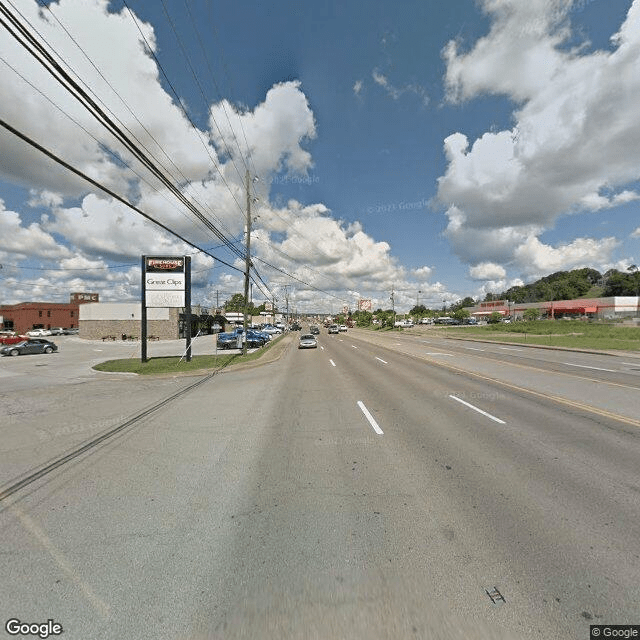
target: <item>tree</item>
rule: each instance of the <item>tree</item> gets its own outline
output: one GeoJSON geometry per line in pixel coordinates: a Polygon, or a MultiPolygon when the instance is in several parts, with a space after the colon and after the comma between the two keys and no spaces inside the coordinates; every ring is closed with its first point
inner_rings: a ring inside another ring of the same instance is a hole
{"type": "Polygon", "coordinates": [[[488,323],[492,324],[501,322],[502,316],[499,312],[495,311],[489,315],[488,319],[488,323]]]}
{"type": "Polygon", "coordinates": [[[525,320],[529,321],[533,321],[538,320],[540,316],[540,312],[539,309],[535,308],[528,308],[523,312],[523,316],[525,320]]]}
{"type": "Polygon", "coordinates": [[[453,317],[458,320],[463,320],[470,317],[470,312],[466,309],[462,308],[458,308],[453,314],[453,317]]]}

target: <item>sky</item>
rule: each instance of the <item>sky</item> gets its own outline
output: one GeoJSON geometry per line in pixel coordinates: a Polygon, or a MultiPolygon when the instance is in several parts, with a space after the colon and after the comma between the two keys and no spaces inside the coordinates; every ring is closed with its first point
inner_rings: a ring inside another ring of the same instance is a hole
{"type": "Polygon", "coordinates": [[[71,94],[0,24],[0,119],[206,253],[166,231],[0,127],[0,304],[39,300],[67,301],[70,291],[99,292],[102,302],[140,299],[140,255],[192,255],[193,302],[212,307],[243,290],[244,261],[212,232],[214,226],[243,253],[246,210],[246,171],[250,173],[252,222],[251,255],[258,274],[251,291],[254,304],[269,298],[300,312],[336,312],[370,298],[374,309],[394,307],[403,313],[418,303],[436,309],[471,295],[477,299],[558,271],[589,267],[604,271],[640,263],[640,0],[336,0],[259,2],[255,0],[6,0],[3,4],[68,73],[91,92],[94,101],[137,142],[192,204],[189,208],[71,94]]]}

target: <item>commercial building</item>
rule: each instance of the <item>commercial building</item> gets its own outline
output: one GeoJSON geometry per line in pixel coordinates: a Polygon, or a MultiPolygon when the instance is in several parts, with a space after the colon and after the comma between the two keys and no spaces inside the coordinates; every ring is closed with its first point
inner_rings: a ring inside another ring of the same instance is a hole
{"type": "MultiPolygon", "coordinates": [[[[141,314],[142,310],[140,302],[133,302],[117,303],[91,303],[82,305],[80,310],[79,327],[79,337],[87,339],[118,339],[126,338],[139,339],[141,334],[141,314]]],[[[147,313],[147,334],[150,338],[167,339],[178,339],[180,335],[180,310],[176,308],[148,308],[147,313]]]]}
{"type": "Polygon", "coordinates": [[[2,328],[21,334],[33,329],[50,329],[55,327],[72,328],[77,328],[79,321],[79,310],[82,305],[91,302],[96,302],[100,299],[98,293],[70,293],[70,303],[36,302],[23,302],[11,305],[0,305],[0,316],[2,316],[2,328]]]}
{"type": "Polygon", "coordinates": [[[479,319],[488,318],[494,311],[504,317],[510,317],[514,319],[522,319],[526,310],[535,309],[539,311],[541,317],[556,319],[565,317],[609,320],[630,317],[638,317],[640,313],[640,296],[617,296],[602,298],[589,298],[531,303],[517,303],[506,300],[480,302],[477,306],[467,308],[471,315],[479,319]]]}

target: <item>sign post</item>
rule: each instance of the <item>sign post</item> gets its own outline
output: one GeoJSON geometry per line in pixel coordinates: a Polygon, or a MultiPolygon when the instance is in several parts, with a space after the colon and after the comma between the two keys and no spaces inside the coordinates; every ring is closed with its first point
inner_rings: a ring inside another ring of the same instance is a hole
{"type": "Polygon", "coordinates": [[[146,256],[142,255],[142,281],[141,296],[142,300],[141,331],[142,346],[141,351],[141,362],[147,362],[147,308],[185,308],[185,330],[187,361],[191,360],[191,292],[190,256],[146,256]]]}

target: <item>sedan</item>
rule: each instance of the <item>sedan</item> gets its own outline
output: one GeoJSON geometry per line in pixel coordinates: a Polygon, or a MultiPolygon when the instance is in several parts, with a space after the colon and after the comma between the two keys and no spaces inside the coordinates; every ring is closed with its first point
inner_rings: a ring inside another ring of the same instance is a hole
{"type": "Polygon", "coordinates": [[[337,334],[339,333],[339,329],[338,325],[334,324],[333,324],[328,327],[328,334],[337,334]]]}
{"type": "Polygon", "coordinates": [[[27,330],[26,335],[32,337],[39,337],[52,335],[50,330],[44,329],[34,329],[29,331],[28,332],[27,330]]]}
{"type": "Polygon", "coordinates": [[[339,332],[347,332],[348,329],[346,325],[340,325],[339,328],[339,332]]]}
{"type": "Polygon", "coordinates": [[[299,349],[310,348],[317,348],[317,341],[314,335],[310,334],[302,334],[299,339],[299,343],[298,347],[299,349]]]}
{"type": "Polygon", "coordinates": [[[40,354],[44,353],[49,354],[58,350],[58,347],[52,342],[42,339],[31,339],[29,340],[25,340],[16,344],[5,346],[0,349],[0,354],[4,356],[6,355],[15,356],[29,354],[40,354]]]}

